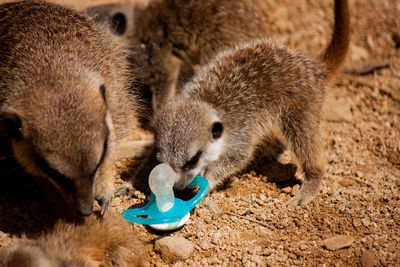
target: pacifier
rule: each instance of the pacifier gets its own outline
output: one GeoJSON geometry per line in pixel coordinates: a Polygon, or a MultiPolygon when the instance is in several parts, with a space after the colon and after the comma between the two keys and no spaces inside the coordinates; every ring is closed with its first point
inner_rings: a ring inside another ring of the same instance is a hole
{"type": "Polygon", "coordinates": [[[185,224],[189,220],[190,212],[206,195],[208,193],[209,187],[208,181],[204,177],[196,176],[192,182],[187,187],[199,186],[198,192],[192,199],[185,201],[174,197],[173,187],[176,175],[173,169],[167,164],[163,163],[156,166],[151,172],[149,176],[149,185],[152,192],[151,193],[150,201],[144,207],[133,209],[128,209],[122,212],[122,216],[125,220],[136,223],[147,225],[157,230],[173,230],[178,228],[185,224]]]}

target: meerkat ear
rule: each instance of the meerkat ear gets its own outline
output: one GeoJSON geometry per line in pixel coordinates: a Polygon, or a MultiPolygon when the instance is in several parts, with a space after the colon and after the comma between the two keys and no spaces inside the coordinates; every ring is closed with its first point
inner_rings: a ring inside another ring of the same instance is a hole
{"type": "Polygon", "coordinates": [[[223,130],[223,125],[219,122],[214,122],[211,129],[212,135],[212,137],[214,140],[218,139],[222,136],[223,130]]]}
{"type": "Polygon", "coordinates": [[[94,6],[89,8],[84,11],[85,14],[91,17],[97,22],[105,27],[112,35],[117,36],[123,36],[126,32],[130,31],[133,26],[134,7],[120,4],[107,4],[103,5],[94,6]]]}
{"type": "Polygon", "coordinates": [[[5,115],[2,119],[4,128],[7,133],[10,137],[15,139],[18,140],[22,140],[23,136],[22,135],[22,124],[21,120],[18,115],[14,114],[8,114],[10,115],[5,115]]]}

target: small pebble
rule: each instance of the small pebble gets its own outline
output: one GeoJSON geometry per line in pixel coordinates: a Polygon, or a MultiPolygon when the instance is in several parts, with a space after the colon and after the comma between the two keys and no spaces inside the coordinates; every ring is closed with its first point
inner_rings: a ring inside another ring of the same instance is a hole
{"type": "Polygon", "coordinates": [[[301,185],[297,184],[293,186],[291,191],[290,194],[292,196],[293,196],[299,191],[300,187],[300,186],[301,185]]]}
{"type": "Polygon", "coordinates": [[[135,190],[133,193],[133,197],[134,196],[137,198],[139,198],[139,195],[141,195],[141,192],[139,190],[135,190]]]}
{"type": "Polygon", "coordinates": [[[155,242],[155,251],[160,253],[162,258],[166,261],[171,263],[180,260],[184,260],[190,257],[193,251],[193,246],[191,242],[186,239],[182,237],[167,236],[159,239],[155,242]]]}
{"type": "Polygon", "coordinates": [[[286,187],[281,190],[286,193],[290,193],[292,190],[292,188],[290,187],[286,187]]]}
{"type": "Polygon", "coordinates": [[[347,178],[343,178],[343,179],[339,181],[339,184],[344,187],[348,187],[352,185],[353,183],[353,181],[351,179],[347,178]]]}
{"type": "Polygon", "coordinates": [[[373,267],[378,265],[378,260],[375,254],[371,252],[367,252],[362,255],[360,259],[362,267],[373,267]]]}
{"type": "Polygon", "coordinates": [[[255,198],[255,202],[260,206],[263,206],[264,203],[265,202],[260,199],[258,197],[256,200],[255,198]]]}
{"type": "Polygon", "coordinates": [[[361,219],[362,224],[366,227],[368,227],[370,225],[371,221],[369,218],[365,218],[361,219]]]}
{"type": "Polygon", "coordinates": [[[204,235],[204,233],[200,231],[198,233],[197,231],[196,237],[198,238],[202,238],[204,235]]]}
{"type": "Polygon", "coordinates": [[[199,246],[202,250],[208,250],[210,247],[210,245],[208,244],[209,243],[204,241],[200,243],[199,246]]]}
{"type": "Polygon", "coordinates": [[[259,226],[259,231],[260,233],[266,235],[264,234],[268,234],[267,229],[263,226],[259,226]]]}
{"type": "Polygon", "coordinates": [[[359,218],[353,218],[353,226],[357,228],[361,226],[362,224],[361,219],[359,218]]]}
{"type": "Polygon", "coordinates": [[[303,243],[303,245],[302,243],[299,247],[299,249],[303,251],[307,249],[309,247],[307,245],[303,243]]]}
{"type": "Polygon", "coordinates": [[[220,262],[218,258],[216,257],[214,257],[210,259],[209,262],[211,265],[218,265],[220,262]]]}
{"type": "Polygon", "coordinates": [[[204,219],[204,222],[208,224],[212,224],[213,222],[212,218],[209,216],[204,216],[203,221],[204,219]]]}

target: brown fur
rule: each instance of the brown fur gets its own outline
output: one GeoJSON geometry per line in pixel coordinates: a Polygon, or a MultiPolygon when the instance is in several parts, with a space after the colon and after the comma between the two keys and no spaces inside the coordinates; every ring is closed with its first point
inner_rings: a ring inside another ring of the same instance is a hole
{"type": "Polygon", "coordinates": [[[323,174],[322,155],[319,145],[319,129],[326,82],[331,73],[337,69],[345,57],[349,44],[349,25],[347,0],[335,0],[335,27],[330,45],[321,60],[316,60],[291,50],[268,39],[258,39],[222,51],[196,74],[192,80],[186,84],[176,99],[168,104],[157,114],[155,122],[155,136],[158,161],[170,164],[177,174],[175,188],[181,189],[188,185],[196,175],[204,175],[209,181],[212,189],[228,177],[242,170],[251,162],[257,148],[270,141],[277,139],[287,146],[295,155],[300,166],[305,175],[305,179],[300,190],[289,202],[290,206],[304,205],[313,200],[323,174]]]}
{"type": "Polygon", "coordinates": [[[108,215],[104,218],[100,219],[96,219],[92,217],[87,218],[85,223],[81,225],[74,225],[61,222],[57,224],[52,232],[45,234],[34,240],[24,238],[4,249],[0,250],[0,266],[5,267],[11,266],[16,267],[44,266],[42,267],[74,266],[79,267],[88,266],[144,266],[144,262],[143,255],[144,247],[135,234],[128,223],[122,219],[121,215],[108,215]]]}
{"type": "Polygon", "coordinates": [[[74,11],[57,5],[39,1],[25,1],[0,5],[0,109],[3,127],[9,135],[8,142],[15,158],[26,171],[35,176],[47,179],[58,188],[64,198],[82,214],[88,214],[92,211],[94,195],[103,205],[105,213],[113,195],[114,161],[125,153],[127,145],[133,149],[129,152],[134,155],[141,152],[141,142],[127,142],[134,137],[137,126],[137,105],[134,96],[128,91],[130,74],[127,70],[126,53],[122,46],[109,40],[107,35],[90,19],[74,11]],[[102,91],[105,87],[104,97],[102,91]]]}
{"type": "MultiPolygon", "coordinates": [[[[174,98],[183,84],[191,78],[196,70],[202,65],[222,47],[226,47],[269,34],[265,16],[251,0],[192,0],[188,1],[180,0],[156,0],[147,5],[140,5],[134,6],[132,29],[128,29],[123,35],[128,41],[134,52],[131,59],[134,67],[140,74],[145,94],[149,89],[152,93],[152,106],[154,111],[158,110],[169,101],[174,98]]],[[[123,10],[117,5],[107,5],[90,8],[90,13],[94,15],[96,7],[99,15],[98,20],[108,23],[109,18],[113,16],[117,10],[123,10]],[[110,17],[104,16],[108,12],[110,17]]],[[[126,16],[131,16],[127,11],[126,16]]]]}

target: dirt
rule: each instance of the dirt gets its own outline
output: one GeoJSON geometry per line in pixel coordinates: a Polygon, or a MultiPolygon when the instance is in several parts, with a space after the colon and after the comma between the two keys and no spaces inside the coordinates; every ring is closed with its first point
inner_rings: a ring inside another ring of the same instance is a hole
{"type": "MultiPolygon", "coordinates": [[[[351,50],[343,70],[360,69],[363,63],[379,62],[389,60],[390,65],[363,75],[340,72],[329,87],[322,125],[324,151],[327,159],[327,169],[315,200],[311,205],[294,209],[287,208],[285,203],[298,189],[301,182],[293,177],[294,167],[290,164],[291,156],[285,152],[277,161],[259,161],[263,164],[252,164],[245,173],[236,176],[221,190],[208,195],[208,200],[212,200],[224,214],[218,215],[203,205],[197,206],[186,225],[173,232],[161,233],[140,225],[132,225],[146,245],[145,255],[152,266],[200,266],[212,265],[233,266],[400,266],[400,56],[400,2],[396,0],[354,0],[350,2],[352,14],[352,41],[351,50]],[[170,264],[154,251],[154,241],[164,235],[184,237],[194,245],[194,251],[188,259],[170,264]],[[332,251],[323,246],[325,240],[336,235],[346,235],[355,239],[350,246],[332,251]]],[[[269,22],[274,32],[273,37],[307,54],[316,55],[324,49],[331,29],[333,1],[318,1],[264,0],[269,22]]],[[[28,179],[13,173],[10,180],[2,179],[0,190],[0,247],[6,246],[23,234],[33,237],[42,231],[51,228],[57,218],[38,187],[28,179]]],[[[120,212],[136,204],[145,202],[143,193],[137,191],[131,199],[119,197],[112,202],[111,212],[120,212]]],[[[123,177],[127,166],[134,167],[141,162],[129,160],[118,163],[123,177]]],[[[116,184],[124,182],[119,179],[116,184]]]]}

